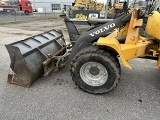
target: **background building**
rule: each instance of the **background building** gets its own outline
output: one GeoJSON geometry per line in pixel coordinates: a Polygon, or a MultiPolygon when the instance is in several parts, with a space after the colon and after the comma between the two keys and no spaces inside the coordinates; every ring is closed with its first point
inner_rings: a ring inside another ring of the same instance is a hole
{"type": "Polygon", "coordinates": [[[33,9],[35,9],[39,12],[61,12],[63,8],[64,5],[73,5],[71,4],[75,1],[73,0],[44,0],[46,1],[42,0],[30,0],[32,3],[33,9]]]}

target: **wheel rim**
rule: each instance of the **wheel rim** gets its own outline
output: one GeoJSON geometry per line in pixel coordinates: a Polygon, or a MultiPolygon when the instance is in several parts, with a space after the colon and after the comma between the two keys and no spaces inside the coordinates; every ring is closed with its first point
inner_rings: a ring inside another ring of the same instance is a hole
{"type": "Polygon", "coordinates": [[[105,67],[101,64],[97,62],[88,62],[84,64],[80,69],[80,76],[83,81],[87,84],[91,86],[100,86],[102,85],[107,81],[108,77],[108,73],[105,67]]]}

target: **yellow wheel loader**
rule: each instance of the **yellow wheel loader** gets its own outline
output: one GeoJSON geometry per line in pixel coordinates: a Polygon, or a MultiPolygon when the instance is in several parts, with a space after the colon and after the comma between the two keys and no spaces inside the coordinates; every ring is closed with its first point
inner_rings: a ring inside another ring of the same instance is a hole
{"type": "Polygon", "coordinates": [[[6,46],[10,56],[11,62],[10,68],[12,69],[12,73],[9,74],[8,78],[8,82],[24,86],[30,86],[38,77],[48,75],[52,70],[56,70],[64,65],[67,60],[71,62],[70,67],[70,71],[72,79],[77,85],[85,91],[91,93],[96,94],[105,93],[110,91],[114,89],[117,85],[120,79],[121,74],[121,70],[119,60],[121,60],[124,66],[130,69],[132,68],[128,60],[135,58],[143,57],[144,58],[148,56],[157,58],[157,66],[160,67],[160,34],[157,32],[160,28],[160,23],[159,21],[160,17],[160,13],[154,11],[149,15],[148,20],[146,26],[146,31],[153,39],[142,37],[139,35],[139,30],[143,23],[142,15],[140,9],[136,9],[131,13],[124,13],[119,17],[115,19],[107,21],[107,20],[88,21],[88,24],[96,25],[93,28],[81,34],[80,34],[71,20],[67,18],[64,20],[67,28],[72,45],[66,45],[62,32],[59,30],[52,30],[45,33],[40,34],[18,42],[7,45],[6,46]]]}

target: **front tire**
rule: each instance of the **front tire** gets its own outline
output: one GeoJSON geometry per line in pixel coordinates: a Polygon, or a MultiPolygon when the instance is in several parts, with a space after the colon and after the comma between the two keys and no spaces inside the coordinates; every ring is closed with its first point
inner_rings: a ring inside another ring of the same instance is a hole
{"type": "Polygon", "coordinates": [[[70,70],[72,78],[73,81],[82,89],[87,92],[95,94],[105,93],[110,91],[114,89],[119,81],[120,77],[120,65],[118,60],[116,56],[111,54],[112,53],[106,52],[106,51],[95,46],[91,46],[81,50],[74,58],[71,64],[70,70]]]}

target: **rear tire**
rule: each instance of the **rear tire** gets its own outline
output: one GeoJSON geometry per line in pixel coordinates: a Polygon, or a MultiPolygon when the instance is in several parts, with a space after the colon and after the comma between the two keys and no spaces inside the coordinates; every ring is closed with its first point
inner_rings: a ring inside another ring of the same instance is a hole
{"type": "Polygon", "coordinates": [[[99,47],[94,46],[90,46],[90,47],[85,48],[78,53],[74,58],[71,64],[70,69],[72,80],[82,89],[87,92],[95,94],[106,93],[114,89],[119,81],[120,77],[120,65],[118,60],[116,56],[111,54],[112,53],[107,52],[102,49],[97,48],[99,47]]]}

